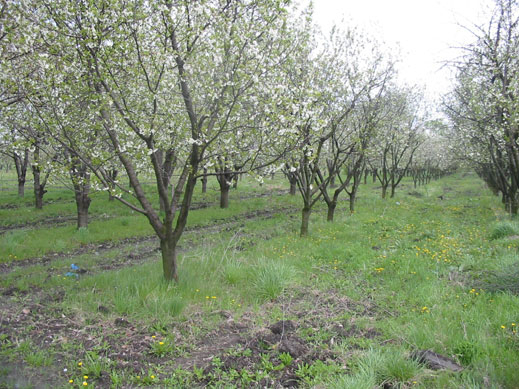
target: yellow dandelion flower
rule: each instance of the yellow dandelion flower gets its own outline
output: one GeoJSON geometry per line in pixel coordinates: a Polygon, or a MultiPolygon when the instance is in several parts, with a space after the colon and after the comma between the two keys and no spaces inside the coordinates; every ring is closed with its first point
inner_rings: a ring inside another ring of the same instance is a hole
{"type": "Polygon", "coordinates": [[[83,377],[85,380],[89,378],[87,377],[89,376],[85,375],[83,377]]]}
{"type": "Polygon", "coordinates": [[[82,362],[80,362],[79,361],[78,366],[82,366],[82,362]]]}
{"type": "Polygon", "coordinates": [[[75,381],[72,379],[70,379],[69,382],[71,384],[75,381]]]}
{"type": "Polygon", "coordinates": [[[159,345],[164,345],[164,342],[160,341],[162,342],[159,342],[159,345]]]}
{"type": "Polygon", "coordinates": [[[156,378],[154,377],[156,376],[152,375],[150,377],[152,380],[156,378]]]}
{"type": "Polygon", "coordinates": [[[504,329],[507,327],[503,325],[502,326],[501,324],[501,328],[504,329]]]}
{"type": "Polygon", "coordinates": [[[88,384],[85,380],[83,383],[83,386],[88,386],[88,384]]]}

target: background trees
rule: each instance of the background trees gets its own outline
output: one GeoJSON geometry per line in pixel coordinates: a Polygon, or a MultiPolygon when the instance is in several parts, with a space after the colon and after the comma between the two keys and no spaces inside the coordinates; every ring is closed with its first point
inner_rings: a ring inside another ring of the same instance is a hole
{"type": "Polygon", "coordinates": [[[411,166],[414,155],[422,140],[421,135],[424,123],[420,115],[420,96],[410,90],[394,88],[384,96],[386,114],[381,123],[381,127],[375,145],[376,149],[370,159],[370,164],[382,188],[382,198],[386,197],[387,189],[390,188],[390,198],[394,197],[396,188],[411,166]]]}

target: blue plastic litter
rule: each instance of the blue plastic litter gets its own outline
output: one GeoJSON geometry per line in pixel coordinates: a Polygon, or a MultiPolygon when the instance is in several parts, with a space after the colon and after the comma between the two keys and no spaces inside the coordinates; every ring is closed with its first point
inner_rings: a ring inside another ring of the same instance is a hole
{"type": "Polygon", "coordinates": [[[69,272],[68,272],[64,275],[67,277],[74,277],[79,278],[79,276],[77,273],[69,272]]]}
{"type": "Polygon", "coordinates": [[[71,269],[74,270],[79,270],[80,268],[80,267],[74,264],[71,264],[71,269]]]}

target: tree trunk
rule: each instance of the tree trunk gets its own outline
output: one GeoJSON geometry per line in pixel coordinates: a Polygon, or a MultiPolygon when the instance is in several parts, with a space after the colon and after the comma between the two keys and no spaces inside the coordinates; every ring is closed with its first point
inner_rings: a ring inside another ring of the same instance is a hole
{"type": "Polygon", "coordinates": [[[43,197],[46,192],[45,188],[48,176],[48,172],[44,177],[42,182],[41,176],[41,172],[40,147],[40,139],[36,138],[33,144],[34,148],[33,157],[33,162],[31,167],[33,174],[33,178],[35,202],[35,209],[42,209],[43,205],[43,197]]]}
{"type": "Polygon", "coordinates": [[[220,208],[222,208],[224,209],[229,207],[229,191],[230,187],[227,183],[223,183],[223,186],[221,183],[220,198],[220,208]]]}
{"type": "Polygon", "coordinates": [[[77,229],[84,228],[88,228],[88,212],[91,201],[87,193],[76,193],[77,219],[77,229]]]}
{"type": "Polygon", "coordinates": [[[216,168],[216,172],[218,173],[216,177],[218,181],[220,188],[220,208],[224,209],[229,207],[229,191],[234,176],[232,172],[228,168],[225,162],[221,162],[219,166],[216,168]]]}
{"type": "Polygon", "coordinates": [[[26,180],[26,176],[27,168],[29,160],[29,150],[25,148],[24,152],[23,157],[16,153],[14,153],[13,157],[17,173],[18,183],[18,197],[24,197],[24,188],[26,180]]]}
{"type": "Polygon", "coordinates": [[[395,193],[396,185],[391,185],[391,191],[390,198],[394,198],[395,193]]]}
{"type": "Polygon", "coordinates": [[[332,201],[328,205],[327,221],[329,222],[333,222],[334,218],[334,214],[336,207],[337,203],[332,201]]]}
{"type": "Polygon", "coordinates": [[[177,263],[176,259],[177,255],[176,250],[176,243],[173,238],[161,239],[160,244],[162,257],[163,271],[165,279],[169,281],[173,280],[178,283],[177,263]]]}
{"type": "Polygon", "coordinates": [[[336,188],[337,186],[335,180],[336,182],[336,176],[334,173],[330,178],[330,182],[329,187],[332,188],[336,188]]]}
{"type": "Polygon", "coordinates": [[[202,193],[206,193],[207,191],[207,185],[208,179],[206,173],[207,175],[207,168],[204,168],[203,171],[204,171],[204,175],[202,177],[202,193]]]}
{"type": "Polygon", "coordinates": [[[159,209],[162,214],[165,213],[166,209],[165,200],[161,197],[159,195],[159,209]]]}
{"type": "Polygon", "coordinates": [[[33,164],[32,167],[34,183],[35,208],[38,209],[42,209],[43,205],[43,199],[44,195],[46,192],[44,188],[45,187],[45,183],[41,183],[41,173],[40,166],[37,164],[33,164]]]}
{"type": "Polygon", "coordinates": [[[386,198],[387,190],[387,185],[382,185],[382,198],[384,199],[386,198]]]}
{"type": "Polygon", "coordinates": [[[290,189],[289,194],[291,195],[295,195],[296,193],[297,185],[296,181],[290,181],[290,189]]]}
{"type": "Polygon", "coordinates": [[[69,172],[73,186],[77,210],[77,225],[78,229],[88,227],[88,212],[91,201],[89,197],[90,185],[90,174],[86,165],[83,164],[77,157],[73,156],[71,159],[71,163],[69,172]]]}
{"type": "Polygon", "coordinates": [[[350,213],[354,213],[355,211],[356,193],[356,191],[352,191],[349,195],[349,205],[350,213]]]}
{"type": "Polygon", "coordinates": [[[25,180],[18,180],[18,196],[20,197],[24,197],[24,190],[25,180]]]}
{"type": "Polygon", "coordinates": [[[35,208],[38,209],[42,209],[43,205],[43,198],[45,191],[41,188],[36,188],[35,186],[34,190],[35,198],[35,208]]]}
{"type": "Polygon", "coordinates": [[[519,205],[519,201],[518,197],[516,193],[512,192],[513,193],[510,193],[507,200],[508,200],[507,205],[507,209],[510,213],[512,216],[516,216],[518,212],[519,205]]]}
{"type": "Polygon", "coordinates": [[[309,221],[311,212],[311,208],[305,206],[302,210],[302,221],[301,225],[300,236],[304,236],[308,235],[308,233],[309,221]]]}
{"type": "Polygon", "coordinates": [[[118,170],[114,169],[112,169],[109,173],[109,175],[110,179],[114,182],[110,183],[109,182],[110,189],[108,193],[109,197],[109,201],[113,201],[115,200],[115,196],[113,194],[112,190],[115,190],[116,185],[114,183],[116,179],[118,174],[118,170]]]}

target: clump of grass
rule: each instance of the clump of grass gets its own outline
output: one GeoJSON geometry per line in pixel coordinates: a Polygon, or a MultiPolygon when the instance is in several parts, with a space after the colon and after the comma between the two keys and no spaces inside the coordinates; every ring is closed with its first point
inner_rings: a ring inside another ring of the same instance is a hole
{"type": "Polygon", "coordinates": [[[493,240],[504,238],[510,236],[519,234],[519,226],[517,222],[508,221],[504,221],[498,223],[494,226],[490,235],[490,239],[493,240]]]}
{"type": "Polygon", "coordinates": [[[240,261],[234,260],[229,260],[225,265],[223,271],[223,276],[226,283],[230,285],[236,285],[242,280],[246,277],[246,273],[244,267],[240,261]]]}
{"type": "Polygon", "coordinates": [[[388,386],[393,388],[404,387],[414,378],[418,376],[421,370],[420,366],[416,361],[406,358],[400,350],[378,349],[369,349],[362,355],[358,356],[352,360],[352,374],[340,377],[335,380],[331,380],[327,383],[328,387],[335,388],[363,388],[384,387],[388,386]]]}
{"type": "Polygon", "coordinates": [[[398,387],[404,385],[419,373],[420,367],[416,361],[409,359],[398,353],[393,354],[384,354],[384,360],[377,374],[378,379],[381,384],[389,383],[393,387],[398,387]]]}
{"type": "Polygon", "coordinates": [[[272,300],[278,297],[286,288],[294,278],[295,272],[292,267],[282,262],[277,262],[271,261],[265,263],[260,266],[255,276],[253,283],[255,293],[258,299],[263,300],[272,300]]]}

